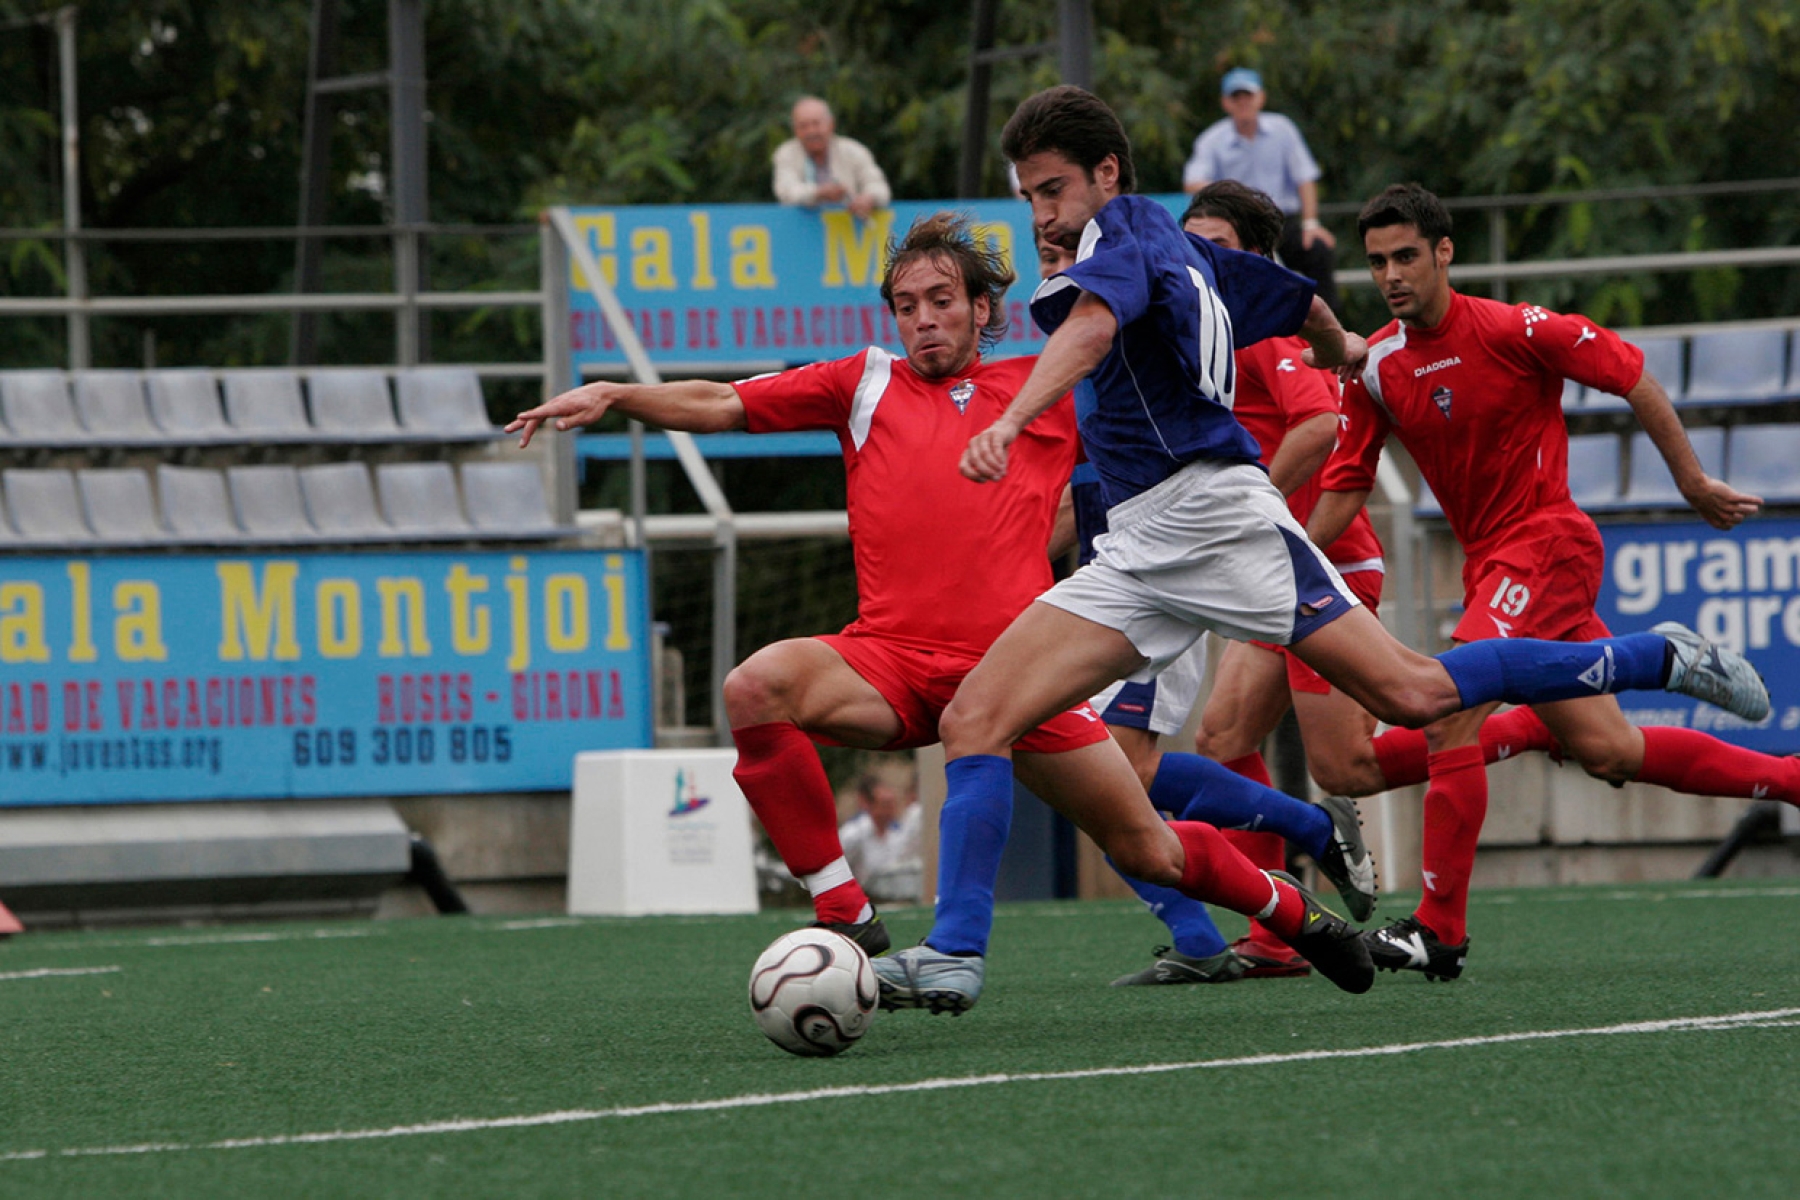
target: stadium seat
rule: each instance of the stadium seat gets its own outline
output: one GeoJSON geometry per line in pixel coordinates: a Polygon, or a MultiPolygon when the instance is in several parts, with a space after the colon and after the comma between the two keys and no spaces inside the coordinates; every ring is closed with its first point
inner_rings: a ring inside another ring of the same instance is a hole
{"type": "Polygon", "coordinates": [[[1778,424],[1774,425],[1741,425],[1734,428],[1727,451],[1724,479],[1731,486],[1771,501],[1791,501],[1800,499],[1800,424],[1778,424]]]}
{"type": "Polygon", "coordinates": [[[1788,353],[1788,331],[1784,329],[1758,328],[1701,332],[1691,339],[1689,382],[1685,398],[1689,402],[1725,402],[1754,403],[1772,399],[1782,393],[1788,353]]]}
{"type": "Polygon", "coordinates": [[[290,464],[229,467],[226,473],[228,490],[240,525],[247,534],[260,540],[299,542],[317,541],[317,532],[307,514],[301,495],[297,470],[290,464]]]}
{"type": "Polygon", "coordinates": [[[243,542],[245,536],[234,516],[226,489],[225,476],[216,470],[165,465],[158,466],[156,477],[165,522],[176,540],[206,544],[243,542]]]}
{"type": "Polygon", "coordinates": [[[39,446],[58,445],[79,446],[88,440],[69,393],[67,376],[62,371],[28,371],[0,373],[0,418],[5,424],[10,444],[39,446]]]}
{"type": "Polygon", "coordinates": [[[1415,504],[1414,512],[1416,517],[1433,518],[1443,518],[1443,512],[1442,507],[1429,486],[1421,479],[1419,483],[1419,494],[1415,504]]]}
{"type": "Polygon", "coordinates": [[[250,440],[262,442],[311,441],[314,435],[306,410],[299,377],[295,372],[283,370],[224,371],[220,376],[227,421],[234,432],[250,440]]]}
{"type": "Polygon", "coordinates": [[[303,466],[298,473],[301,494],[314,527],[323,535],[338,540],[392,538],[395,531],[382,517],[377,506],[372,478],[367,465],[360,461],[303,466]]]}
{"type": "Polygon", "coordinates": [[[43,545],[74,545],[94,542],[94,535],[84,519],[73,472],[65,469],[16,469],[5,469],[3,486],[7,503],[22,542],[43,545]]]}
{"type": "Polygon", "coordinates": [[[1565,379],[1561,403],[1562,408],[1566,412],[1580,408],[1583,400],[1584,385],[1572,379],[1565,379]]]}
{"type": "MultiPolygon", "coordinates": [[[[1660,382],[1673,402],[1680,403],[1684,398],[1684,340],[1680,336],[1640,334],[1624,336],[1624,340],[1639,347],[1645,354],[1644,368],[1660,382]]],[[[1583,395],[1583,408],[1590,411],[1629,409],[1625,397],[1587,388],[1583,395]]]]}
{"type": "Polygon", "coordinates": [[[332,369],[311,372],[308,377],[308,392],[315,434],[323,440],[369,441],[396,440],[400,432],[386,378],[381,371],[369,369],[332,369]]]}
{"type": "Polygon", "coordinates": [[[116,545],[145,545],[168,541],[169,535],[160,522],[148,472],[135,468],[82,469],[76,478],[88,524],[101,542],[116,545]]]}
{"type": "Polygon", "coordinates": [[[1597,508],[1616,504],[1620,497],[1620,439],[1611,432],[1573,436],[1569,439],[1568,472],[1571,497],[1582,508],[1597,508]]]}
{"type": "Polygon", "coordinates": [[[1790,342],[1785,384],[1783,390],[1783,395],[1790,398],[1800,398],[1800,331],[1790,336],[1790,342]]]}
{"type": "Polygon", "coordinates": [[[73,375],[72,387],[75,408],[91,442],[115,445],[155,445],[168,441],[167,437],[152,419],[146,398],[142,373],[135,371],[92,371],[73,375]]]}
{"type": "Polygon", "coordinates": [[[433,367],[403,371],[395,377],[400,424],[409,434],[458,440],[495,437],[501,432],[489,422],[479,378],[473,370],[457,367],[433,367]]]}
{"type": "Polygon", "coordinates": [[[463,464],[460,470],[464,498],[470,519],[477,529],[496,534],[519,536],[540,536],[567,531],[557,526],[551,513],[540,470],[534,462],[472,462],[463,464]]]}
{"type": "MultiPolygon", "coordinates": [[[[1684,501],[1658,451],[1646,432],[1639,431],[1632,435],[1630,445],[1630,468],[1624,499],[1627,504],[1650,506],[1686,506],[1684,501]]],[[[1687,434],[1703,470],[1714,477],[1723,477],[1725,458],[1725,430],[1719,426],[1687,429],[1687,434]]]]}
{"type": "Polygon", "coordinates": [[[232,431],[225,421],[220,403],[217,381],[212,370],[183,369],[150,372],[145,379],[152,419],[172,442],[195,444],[232,440],[232,431]]]}
{"type": "Polygon", "coordinates": [[[474,532],[461,506],[455,473],[448,462],[382,463],[376,469],[381,507],[387,519],[397,532],[413,536],[468,536],[474,532]]]}
{"type": "Polygon", "coordinates": [[[13,547],[18,545],[20,540],[19,535],[13,526],[8,512],[4,497],[4,489],[0,487],[0,547],[13,547]]]}

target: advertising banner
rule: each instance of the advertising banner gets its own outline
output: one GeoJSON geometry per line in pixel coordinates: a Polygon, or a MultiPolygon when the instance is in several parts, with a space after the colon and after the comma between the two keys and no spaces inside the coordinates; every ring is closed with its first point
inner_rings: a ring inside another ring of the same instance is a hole
{"type": "MultiPolygon", "coordinates": [[[[1021,200],[899,202],[860,221],[841,208],[814,210],[774,205],[646,206],[571,209],[571,216],[628,313],[651,358],[660,365],[756,362],[794,364],[843,357],[872,344],[900,352],[897,332],[879,292],[888,238],[903,234],[915,218],[947,208],[967,213],[1010,261],[1017,280],[1007,296],[1008,333],[996,352],[1002,358],[1037,352],[1043,341],[1026,308],[1039,279],[1028,206],[1021,200]]],[[[625,359],[578,267],[572,266],[569,284],[574,379],[588,364],[620,365],[625,359]]],[[[1179,214],[1187,198],[1174,195],[1154,197],[1179,214]]]]}
{"type": "Polygon", "coordinates": [[[573,755],[585,750],[647,747],[652,741],[646,586],[637,551],[534,551],[529,552],[21,558],[0,559],[0,805],[488,792],[569,788],[573,755]]]}
{"type": "Polygon", "coordinates": [[[1710,639],[1745,654],[1766,678],[1773,704],[1770,718],[1753,725],[1705,703],[1674,695],[1642,692],[1619,695],[1627,717],[1638,725],[1661,725],[1700,729],[1740,746],[1780,755],[1800,750],[1800,520],[1755,519],[1726,534],[1699,522],[1601,525],[1608,560],[1599,601],[1599,615],[1615,633],[1641,631],[1663,620],[1678,620],[1710,639]]]}

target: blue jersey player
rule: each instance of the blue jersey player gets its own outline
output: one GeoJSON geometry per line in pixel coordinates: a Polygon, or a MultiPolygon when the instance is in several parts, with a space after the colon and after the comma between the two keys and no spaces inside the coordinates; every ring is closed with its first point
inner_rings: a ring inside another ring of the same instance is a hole
{"type": "MultiPolygon", "coordinates": [[[[1306,280],[1256,256],[1225,250],[1184,234],[1166,209],[1137,195],[1129,141],[1112,110],[1085,90],[1064,85],[1028,97],[1009,119],[1001,140],[1041,236],[1077,251],[1076,265],[1039,286],[1032,315],[1051,335],[1028,379],[1000,418],[969,441],[961,468],[970,479],[990,482],[1005,476],[1009,446],[1029,423],[1085,377],[1094,381],[1096,405],[1080,434],[1105,490],[1110,529],[1094,560],[1052,588],[1015,619],[964,681],[939,723],[947,760],[935,920],[923,944],[876,962],[886,1007],[962,1012],[980,996],[993,907],[992,887],[1010,819],[1013,773],[1008,749],[1023,732],[1120,678],[1150,678],[1209,628],[1234,639],[1289,645],[1295,655],[1381,720],[1413,729],[1490,700],[1532,704],[1638,688],[1666,688],[1708,700],[1753,721],[1767,714],[1767,690],[1749,662],[1672,623],[1644,633],[1580,644],[1517,639],[1470,643],[1433,659],[1404,648],[1354,597],[1294,519],[1257,460],[1257,445],[1232,416],[1234,346],[1297,332],[1309,341],[1308,365],[1354,371],[1367,355],[1362,338],[1345,333],[1306,280]]],[[[1104,841],[1121,871],[1258,918],[1342,987],[1365,991],[1360,965],[1311,938],[1320,927],[1343,924],[1283,874],[1254,869],[1214,828],[1199,822],[1162,823],[1123,756],[1105,781],[1119,795],[1088,800],[1116,823],[1104,841]]]]}

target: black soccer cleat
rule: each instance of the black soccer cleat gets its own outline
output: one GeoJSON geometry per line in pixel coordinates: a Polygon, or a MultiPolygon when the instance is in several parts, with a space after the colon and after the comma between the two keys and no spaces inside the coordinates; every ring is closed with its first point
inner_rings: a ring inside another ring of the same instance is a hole
{"type": "Polygon", "coordinates": [[[877,912],[866,922],[854,922],[836,923],[821,921],[813,921],[810,927],[823,929],[840,934],[858,945],[872,959],[885,953],[891,946],[891,938],[880,916],[877,912]]]}
{"type": "Polygon", "coordinates": [[[1341,989],[1354,994],[1365,994],[1373,985],[1374,967],[1360,931],[1325,906],[1292,876],[1282,871],[1268,871],[1268,875],[1292,886],[1299,894],[1304,905],[1300,932],[1285,940],[1321,974],[1341,989]]]}
{"type": "Polygon", "coordinates": [[[1446,945],[1414,916],[1408,915],[1381,929],[1369,931],[1362,936],[1374,965],[1386,971],[1416,970],[1424,973],[1427,979],[1448,981],[1458,978],[1464,969],[1469,944],[1467,940],[1458,945],[1446,945]]]}
{"type": "Polygon", "coordinates": [[[1152,950],[1155,960],[1151,966],[1112,981],[1112,987],[1220,983],[1236,982],[1244,977],[1245,964],[1230,947],[1214,955],[1200,958],[1189,956],[1166,945],[1152,950]]]}

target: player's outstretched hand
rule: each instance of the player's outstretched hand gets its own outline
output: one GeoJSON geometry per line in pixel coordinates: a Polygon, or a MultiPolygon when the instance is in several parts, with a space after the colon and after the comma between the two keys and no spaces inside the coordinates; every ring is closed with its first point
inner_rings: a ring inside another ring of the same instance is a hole
{"type": "Polygon", "coordinates": [[[612,383],[599,382],[582,386],[561,394],[538,406],[520,413],[504,427],[506,433],[520,432],[520,448],[527,447],[540,426],[547,422],[553,422],[555,428],[560,431],[590,424],[600,419],[613,404],[612,383]]]}
{"type": "Polygon", "coordinates": [[[998,422],[971,438],[960,460],[960,470],[965,477],[977,482],[995,482],[1004,478],[1007,466],[1009,445],[1017,434],[998,422]]]}
{"type": "Polygon", "coordinates": [[[1321,357],[1313,346],[1302,352],[1302,360],[1309,366],[1324,369],[1334,369],[1343,383],[1347,383],[1360,372],[1367,359],[1368,351],[1366,340],[1360,335],[1346,330],[1343,334],[1342,356],[1336,361],[1329,361],[1321,357]]]}
{"type": "Polygon", "coordinates": [[[1722,530],[1732,529],[1759,510],[1762,504],[1760,497],[1738,491],[1721,480],[1706,475],[1700,486],[1685,494],[1685,498],[1693,509],[1715,528],[1722,530]]]}

